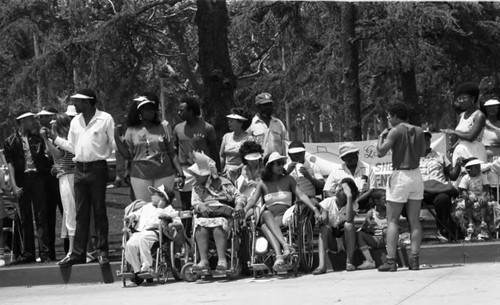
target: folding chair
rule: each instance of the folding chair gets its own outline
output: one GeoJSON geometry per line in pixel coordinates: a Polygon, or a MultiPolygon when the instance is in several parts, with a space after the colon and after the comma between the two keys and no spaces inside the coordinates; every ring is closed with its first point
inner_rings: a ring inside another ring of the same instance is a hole
{"type": "MultiPolygon", "coordinates": [[[[10,261],[13,261],[18,254],[23,253],[22,248],[24,244],[21,230],[17,228],[19,224],[20,220],[20,216],[18,212],[17,203],[14,198],[8,198],[4,197],[4,206],[7,212],[7,216],[4,220],[4,226],[2,229],[5,236],[10,235],[10,240],[9,247],[10,253],[5,255],[9,255],[10,261]],[[21,251],[18,250],[21,249],[21,251]]],[[[5,240],[8,241],[7,237],[5,240]]]]}

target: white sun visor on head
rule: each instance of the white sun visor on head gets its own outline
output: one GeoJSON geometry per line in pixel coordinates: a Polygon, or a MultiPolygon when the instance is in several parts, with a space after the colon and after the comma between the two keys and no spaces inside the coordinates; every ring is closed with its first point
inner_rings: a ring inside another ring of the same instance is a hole
{"type": "Polygon", "coordinates": [[[245,160],[249,161],[258,160],[262,158],[262,155],[259,153],[251,153],[244,156],[244,158],[245,160]]]}
{"type": "Polygon", "coordinates": [[[31,112],[27,112],[23,114],[22,114],[15,119],[18,120],[28,117],[33,116],[35,116],[35,114],[31,112]]]}
{"type": "Polygon", "coordinates": [[[48,115],[54,115],[54,113],[46,110],[43,110],[41,111],[36,114],[37,116],[48,115]]]}
{"type": "Polygon", "coordinates": [[[145,100],[144,100],[138,104],[137,109],[138,109],[143,106],[150,103],[155,104],[155,102],[147,99],[145,100]]]}
{"type": "Polygon", "coordinates": [[[301,147],[295,147],[288,149],[288,153],[291,154],[299,153],[301,152],[305,152],[306,150],[305,148],[301,147]]]}
{"type": "Polygon", "coordinates": [[[232,119],[245,121],[248,120],[248,119],[240,115],[236,114],[230,114],[226,116],[227,118],[232,119]]]}
{"type": "Polygon", "coordinates": [[[92,97],[82,94],[79,93],[75,94],[71,96],[70,97],[70,98],[77,99],[94,99],[94,97],[92,97]]]}

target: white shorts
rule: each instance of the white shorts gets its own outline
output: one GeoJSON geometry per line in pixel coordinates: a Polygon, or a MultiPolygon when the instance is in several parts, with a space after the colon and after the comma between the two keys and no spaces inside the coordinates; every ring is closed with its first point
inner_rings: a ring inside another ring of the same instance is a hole
{"type": "Polygon", "coordinates": [[[409,200],[423,200],[424,187],[422,177],[419,168],[411,170],[394,170],[389,178],[386,195],[386,200],[388,201],[400,203],[405,203],[409,200]]]}

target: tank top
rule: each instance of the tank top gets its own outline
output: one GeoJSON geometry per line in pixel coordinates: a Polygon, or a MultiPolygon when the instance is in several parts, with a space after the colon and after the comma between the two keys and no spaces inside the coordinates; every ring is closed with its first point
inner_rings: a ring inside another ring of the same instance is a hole
{"type": "MultiPolygon", "coordinates": [[[[479,109],[475,111],[466,119],[464,118],[465,112],[460,113],[460,120],[458,124],[454,130],[466,133],[471,131],[474,124],[475,119],[480,110],[479,109]]],[[[474,141],[481,142],[484,131],[484,128],[479,134],[474,141]]]]}
{"type": "Polygon", "coordinates": [[[500,128],[499,128],[495,126],[488,120],[486,120],[486,124],[482,135],[482,143],[486,146],[500,146],[500,128]]]}
{"type": "Polygon", "coordinates": [[[397,134],[392,149],[392,156],[393,168],[396,170],[402,170],[419,169],[420,157],[425,156],[424,147],[425,147],[424,142],[423,130],[419,127],[405,123],[399,123],[394,129],[397,134]]]}

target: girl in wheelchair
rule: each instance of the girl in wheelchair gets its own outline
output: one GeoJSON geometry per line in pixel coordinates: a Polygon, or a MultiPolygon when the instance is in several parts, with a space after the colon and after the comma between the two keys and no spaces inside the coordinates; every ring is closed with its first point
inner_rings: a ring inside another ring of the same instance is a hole
{"type": "Polygon", "coordinates": [[[139,285],[142,281],[138,275],[141,273],[148,273],[153,263],[153,259],[151,253],[151,249],[154,243],[159,240],[158,231],[160,223],[160,217],[168,216],[172,218],[174,224],[180,224],[181,222],[177,211],[171,206],[171,201],[174,197],[173,191],[168,189],[163,185],[157,188],[149,186],[148,188],[151,193],[151,202],[145,204],[141,207],[125,216],[125,220],[129,223],[129,227],[133,226],[133,233],[128,240],[125,247],[125,259],[131,266],[135,275],[134,282],[139,285]],[[135,222],[135,226],[131,224],[135,222]]]}
{"type": "Polygon", "coordinates": [[[337,248],[343,249],[343,237],[345,241],[347,250],[346,271],[352,271],[356,269],[352,262],[356,239],[354,223],[355,212],[353,211],[358,208],[353,206],[355,201],[359,194],[358,189],[354,181],[350,178],[343,178],[340,182],[335,191],[335,195],[324,200],[320,204],[322,210],[321,215],[317,220],[320,226],[320,231],[318,247],[319,247],[319,266],[313,272],[314,275],[326,273],[326,261],[325,259],[328,246],[328,238],[331,230],[337,241],[337,248]]]}
{"type": "Polygon", "coordinates": [[[276,258],[273,267],[274,271],[280,271],[285,264],[288,257],[296,251],[286,240],[282,232],[280,227],[287,223],[286,215],[293,215],[289,212],[293,207],[293,196],[305,203],[310,209],[314,211],[316,218],[320,217],[320,213],[318,209],[300,189],[297,184],[294,178],[285,173],[284,165],[287,157],[283,156],[276,152],[274,152],[264,158],[265,170],[261,180],[252,196],[248,201],[247,205],[243,208],[238,207],[238,215],[246,215],[249,210],[253,208],[260,199],[262,199],[263,209],[260,215],[260,222],[262,232],[273,248],[276,254],[276,258]]]}
{"type": "Polygon", "coordinates": [[[203,153],[193,152],[193,159],[195,163],[187,169],[195,178],[192,194],[192,206],[197,216],[194,221],[194,227],[195,237],[199,252],[200,262],[192,267],[192,272],[208,272],[209,268],[209,262],[208,255],[210,234],[213,234],[216,246],[218,261],[216,268],[217,273],[225,273],[228,268],[226,256],[227,242],[231,227],[233,208],[231,207],[234,203],[236,189],[228,179],[218,176],[215,161],[210,158],[203,153]]]}

